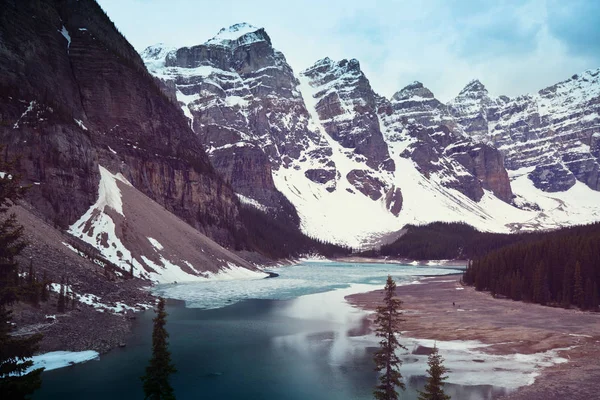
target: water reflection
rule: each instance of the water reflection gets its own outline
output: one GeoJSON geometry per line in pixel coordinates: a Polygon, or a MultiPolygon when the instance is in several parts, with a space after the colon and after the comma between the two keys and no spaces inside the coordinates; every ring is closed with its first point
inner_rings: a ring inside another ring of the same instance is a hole
{"type": "MultiPolygon", "coordinates": [[[[169,305],[168,329],[171,336],[170,350],[178,371],[172,381],[178,399],[217,399],[362,400],[371,399],[377,376],[373,368],[372,355],[378,343],[373,336],[364,336],[366,312],[352,307],[342,300],[347,294],[373,289],[367,282],[374,279],[362,270],[356,282],[338,290],[306,295],[289,300],[247,300],[219,309],[196,309],[169,305]]],[[[152,312],[141,314],[136,321],[134,332],[125,349],[117,349],[101,357],[101,361],[88,363],[45,373],[42,390],[36,393],[35,399],[126,399],[143,398],[139,377],[143,374],[150,355],[151,320],[153,316],[152,312]]],[[[415,389],[422,388],[426,356],[418,355],[406,355],[406,363],[401,370],[407,379],[407,391],[402,394],[402,399],[417,399],[415,389]]],[[[455,399],[490,399],[504,391],[490,386],[469,386],[449,385],[448,390],[455,399]]],[[[385,279],[380,267],[376,267],[377,281],[385,279]]],[[[218,287],[211,286],[211,296],[216,296],[218,287]]],[[[195,293],[197,301],[203,301],[200,293],[195,293]]]]}

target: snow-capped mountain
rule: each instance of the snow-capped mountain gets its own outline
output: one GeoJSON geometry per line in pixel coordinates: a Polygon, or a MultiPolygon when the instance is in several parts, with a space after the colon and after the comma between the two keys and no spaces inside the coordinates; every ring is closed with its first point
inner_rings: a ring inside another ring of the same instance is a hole
{"type": "MultiPolygon", "coordinates": [[[[41,1],[3,3],[0,19],[0,47],[5,49],[0,60],[0,142],[3,150],[2,161],[20,159],[12,166],[28,187],[23,202],[35,217],[55,228],[53,243],[65,248],[57,251],[40,240],[32,244],[37,258],[54,267],[47,271],[54,283],[71,274],[60,262],[64,250],[71,251],[90,267],[90,274],[103,279],[93,268],[103,268],[109,276],[112,268],[121,282],[132,277],[161,282],[182,281],[238,271],[253,273],[255,267],[220,245],[245,250],[255,250],[244,237],[245,229],[240,215],[241,205],[230,186],[215,171],[198,137],[189,127],[188,119],[158,88],[139,55],[117,30],[97,3],[92,0],[41,1]]],[[[155,60],[162,56],[154,52],[155,60]]]]}
{"type": "Polygon", "coordinates": [[[507,169],[514,175],[526,174],[536,187],[546,192],[559,192],[568,190],[578,181],[597,191],[600,187],[600,69],[586,71],[557,84],[541,90],[537,93],[510,99],[504,96],[492,99],[483,85],[478,81],[473,81],[454,99],[448,104],[448,108],[467,134],[478,141],[492,144],[503,152],[507,169]]]}
{"type": "MultiPolygon", "coordinates": [[[[542,226],[548,227],[600,218],[600,207],[577,207],[577,201],[548,195],[539,184],[534,188],[534,181],[519,182],[515,197],[515,176],[511,155],[498,140],[493,140],[507,109],[519,109],[517,99],[491,98],[480,81],[472,81],[450,104],[442,104],[423,84],[416,82],[399,91],[390,99],[377,95],[371,87],[357,60],[321,60],[296,75],[282,53],[274,49],[264,29],[241,23],[221,30],[215,37],[200,45],[187,48],[171,49],[159,45],[147,48],[142,54],[144,62],[169,97],[176,100],[206,148],[212,163],[231,183],[240,198],[264,210],[294,218],[296,212],[303,232],[321,239],[358,246],[379,241],[408,223],[423,223],[433,221],[465,221],[485,230],[531,229],[542,226]]],[[[586,198],[596,198],[597,192],[591,190],[586,198]]]]}

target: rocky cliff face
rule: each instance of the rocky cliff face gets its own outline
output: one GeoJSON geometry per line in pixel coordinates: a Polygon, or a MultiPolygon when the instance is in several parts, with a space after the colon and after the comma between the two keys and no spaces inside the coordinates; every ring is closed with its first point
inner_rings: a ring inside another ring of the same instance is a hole
{"type": "Polygon", "coordinates": [[[225,244],[233,244],[236,229],[237,201],[230,187],[217,176],[195,134],[191,131],[183,114],[158,88],[137,53],[118,32],[99,6],[93,0],[75,0],[28,2],[3,0],[0,29],[0,138],[6,158],[19,157],[18,170],[26,181],[33,184],[27,198],[48,219],[64,228],[77,220],[96,199],[99,164],[121,173],[138,189],[203,232],[225,244]]]}
{"type": "Polygon", "coordinates": [[[478,82],[471,82],[448,106],[452,113],[463,126],[466,133],[478,141],[489,143],[499,148],[505,156],[506,167],[517,175],[526,174],[536,187],[547,192],[557,192],[569,190],[578,180],[594,190],[600,190],[599,172],[600,168],[597,147],[598,126],[600,125],[600,69],[590,70],[531,95],[520,96],[514,99],[509,99],[503,96],[496,99],[490,98],[482,84],[478,82]]]}
{"type": "MultiPolygon", "coordinates": [[[[482,229],[500,230],[566,220],[552,217],[542,205],[545,191],[565,190],[582,182],[596,191],[598,184],[598,71],[590,71],[531,96],[491,98],[482,84],[473,80],[450,104],[442,104],[422,83],[414,82],[387,99],[375,94],[357,60],[322,60],[296,75],[263,29],[236,23],[199,46],[173,49],[152,45],[139,57],[93,1],[61,0],[26,3],[6,1],[2,16],[0,137],[8,157],[20,154],[19,170],[33,186],[28,198],[45,217],[64,227],[74,222],[96,199],[99,165],[121,175],[136,188],[210,237],[230,246],[240,244],[239,201],[251,205],[317,238],[355,245],[376,241],[406,224],[434,221],[466,221],[482,229]]],[[[586,208],[585,218],[599,210],[586,208]]]]}
{"type": "Polygon", "coordinates": [[[203,44],[189,48],[171,49],[155,46],[146,49],[142,54],[148,68],[163,84],[167,91],[172,90],[195,132],[205,146],[213,164],[240,195],[248,197],[273,210],[293,223],[298,223],[294,209],[284,196],[276,189],[272,177],[272,171],[284,167],[289,167],[293,160],[298,160],[309,148],[315,153],[324,152],[323,156],[327,155],[328,149],[322,144],[322,138],[308,128],[308,115],[300,94],[297,90],[298,82],[283,55],[272,47],[270,38],[265,31],[246,24],[238,24],[226,29],[221,30],[215,37],[203,44]]]}
{"type": "Polygon", "coordinates": [[[394,163],[389,157],[387,146],[382,136],[377,115],[376,96],[367,79],[360,68],[359,62],[354,59],[335,62],[327,57],[301,73],[301,78],[306,79],[306,83],[316,92],[313,97],[316,102],[315,107],[320,123],[327,134],[344,148],[353,149],[356,155],[365,157],[367,165],[375,170],[380,169],[394,171],[394,163]]]}
{"type": "MultiPolygon", "coordinates": [[[[486,189],[504,201],[511,201],[512,194],[502,158],[495,148],[477,143],[466,136],[445,105],[434,98],[432,93],[418,82],[398,92],[391,101],[378,96],[372,89],[357,60],[321,60],[296,76],[281,53],[274,49],[266,30],[242,23],[221,30],[215,37],[200,45],[188,48],[172,49],[160,45],[152,46],[142,52],[142,58],[168,97],[176,100],[206,148],[212,163],[232,185],[241,198],[300,224],[309,235],[332,241],[359,244],[363,239],[376,240],[378,232],[395,230],[404,219],[414,221],[414,216],[402,213],[410,185],[402,182],[408,175],[406,167],[425,177],[428,186],[439,186],[456,191],[442,200],[460,207],[462,203],[482,200],[486,189]],[[402,171],[396,168],[400,158],[409,162],[402,171]],[[360,219],[351,227],[346,227],[353,218],[360,219]]],[[[412,205],[415,194],[407,198],[412,205]]]]}
{"type": "Polygon", "coordinates": [[[455,120],[446,106],[435,98],[432,92],[419,82],[415,82],[396,93],[391,100],[379,97],[379,116],[385,128],[387,142],[392,145],[401,156],[413,160],[422,173],[446,187],[461,192],[474,201],[479,201],[484,194],[484,189],[489,190],[505,202],[510,202],[513,197],[501,154],[494,147],[476,142],[465,135],[461,124],[455,120]]]}

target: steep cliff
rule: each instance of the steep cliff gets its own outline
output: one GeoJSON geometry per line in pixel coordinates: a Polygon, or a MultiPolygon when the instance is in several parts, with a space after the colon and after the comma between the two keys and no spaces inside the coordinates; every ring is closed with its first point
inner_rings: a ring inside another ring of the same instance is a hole
{"type": "Polygon", "coordinates": [[[478,81],[470,83],[448,106],[452,113],[464,127],[464,131],[478,141],[489,143],[499,148],[505,156],[506,167],[516,176],[526,174],[536,187],[546,192],[559,192],[569,190],[578,180],[594,190],[600,190],[600,160],[598,156],[598,135],[600,123],[600,69],[589,70],[533,94],[525,95],[512,99],[502,96],[496,99],[490,98],[484,86],[478,81]]]}
{"type": "Polygon", "coordinates": [[[140,57],[122,36],[97,4],[91,0],[65,0],[30,2],[3,0],[0,29],[0,88],[0,108],[1,112],[0,139],[7,158],[19,157],[18,170],[27,182],[34,184],[27,198],[47,218],[63,228],[77,220],[95,200],[99,178],[98,163],[124,175],[135,187],[198,229],[224,244],[234,245],[236,231],[240,229],[237,219],[237,201],[231,188],[218,177],[183,114],[162,93],[146,70],[140,57]]]}

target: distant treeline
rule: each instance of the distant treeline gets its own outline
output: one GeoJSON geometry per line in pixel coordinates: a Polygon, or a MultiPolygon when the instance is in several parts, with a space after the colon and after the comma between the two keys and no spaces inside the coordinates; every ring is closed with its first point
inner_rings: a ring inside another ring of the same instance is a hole
{"type": "Polygon", "coordinates": [[[246,229],[242,236],[238,239],[252,250],[257,251],[266,256],[275,259],[295,257],[311,253],[320,254],[327,257],[341,256],[350,254],[353,249],[328,243],[305,235],[298,227],[286,220],[280,220],[251,206],[241,204],[240,215],[242,222],[246,229]]]}
{"type": "Polygon", "coordinates": [[[391,244],[385,245],[378,250],[373,250],[360,253],[364,256],[382,256],[413,259],[418,260],[447,259],[469,259],[486,254],[491,251],[514,243],[535,240],[541,237],[539,233],[505,234],[481,232],[469,225],[462,223],[451,223],[438,222],[427,225],[421,226],[407,225],[405,234],[391,244]]]}
{"type": "Polygon", "coordinates": [[[512,299],[565,307],[575,306],[585,309],[598,309],[599,299],[598,288],[600,284],[600,222],[589,225],[567,228],[551,232],[539,233],[536,240],[513,244],[474,258],[470,263],[462,278],[465,284],[474,285],[476,289],[489,291],[494,295],[501,295],[512,299]]]}

